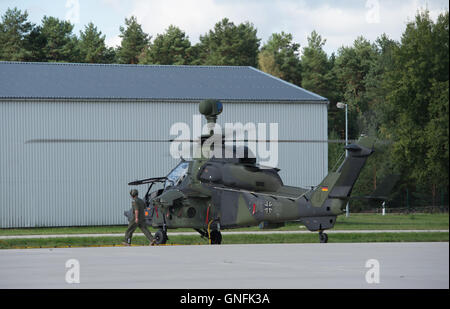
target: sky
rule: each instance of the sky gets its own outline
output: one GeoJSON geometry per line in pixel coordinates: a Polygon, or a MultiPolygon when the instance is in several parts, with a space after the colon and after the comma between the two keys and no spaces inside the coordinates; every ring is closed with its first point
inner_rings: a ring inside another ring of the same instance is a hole
{"type": "Polygon", "coordinates": [[[236,24],[248,21],[257,29],[257,35],[261,40],[261,45],[265,43],[272,33],[284,32],[293,34],[293,40],[303,47],[307,45],[307,37],[314,29],[327,41],[323,49],[329,54],[336,52],[342,46],[351,46],[356,38],[361,35],[372,42],[383,33],[399,41],[408,21],[412,21],[418,10],[428,9],[434,21],[440,13],[449,10],[449,2],[441,0],[310,0],[140,0],[25,0],[0,0],[0,14],[3,15],[8,8],[17,8],[28,12],[30,21],[39,25],[44,15],[71,21],[75,25],[74,33],[78,35],[90,21],[106,36],[106,42],[108,46],[120,45],[119,27],[124,25],[124,20],[132,15],[136,16],[144,31],[154,38],[172,24],[185,31],[193,45],[199,41],[199,37],[211,30],[218,21],[225,17],[236,24]]]}

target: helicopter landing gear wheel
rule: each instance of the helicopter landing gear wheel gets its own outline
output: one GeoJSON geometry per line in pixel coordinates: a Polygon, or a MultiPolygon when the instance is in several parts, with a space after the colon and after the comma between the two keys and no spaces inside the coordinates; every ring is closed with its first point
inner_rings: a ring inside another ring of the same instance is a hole
{"type": "Polygon", "coordinates": [[[164,244],[168,241],[167,233],[166,233],[161,229],[160,229],[155,233],[155,237],[153,238],[157,241],[155,242],[157,245],[164,244]]]}
{"type": "Polygon", "coordinates": [[[319,233],[319,237],[320,243],[327,243],[328,241],[328,236],[327,234],[322,232],[321,230],[319,233]]]}
{"type": "Polygon", "coordinates": [[[222,238],[221,232],[216,230],[214,230],[210,232],[210,244],[221,244],[222,238]]]}

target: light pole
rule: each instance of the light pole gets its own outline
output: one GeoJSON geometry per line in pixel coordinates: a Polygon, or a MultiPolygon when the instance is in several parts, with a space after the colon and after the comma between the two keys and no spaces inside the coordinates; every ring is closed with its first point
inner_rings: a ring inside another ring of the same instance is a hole
{"type": "MultiPolygon", "coordinates": [[[[345,103],[339,102],[336,104],[337,108],[341,109],[345,108],[345,144],[347,147],[348,143],[348,105],[345,103]]],[[[346,207],[346,217],[349,217],[349,202],[347,202],[346,207]]],[[[346,148],[346,158],[348,155],[348,151],[346,148]]]]}

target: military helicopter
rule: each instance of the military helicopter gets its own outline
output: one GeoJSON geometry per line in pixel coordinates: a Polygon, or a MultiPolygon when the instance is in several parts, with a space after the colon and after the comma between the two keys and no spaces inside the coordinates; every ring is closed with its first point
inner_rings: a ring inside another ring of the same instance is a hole
{"type": "MultiPolygon", "coordinates": [[[[156,244],[164,244],[168,241],[167,229],[191,228],[209,240],[210,244],[221,244],[222,240],[221,230],[241,227],[256,226],[263,222],[267,223],[270,227],[277,227],[289,221],[300,221],[309,231],[318,232],[320,243],[328,242],[328,236],[324,231],[334,226],[337,216],[343,213],[342,209],[349,199],[354,185],[367,159],[374,151],[374,140],[367,137],[360,138],[357,142],[345,147],[348,153],[336,170],[328,174],[318,186],[309,189],[285,185],[278,173],[280,169],[261,166],[257,164],[256,160],[244,145],[244,157],[237,157],[238,146],[227,147],[223,137],[218,146],[223,153],[232,152],[232,156],[201,155],[198,159],[183,160],[166,176],[133,181],[128,184],[133,186],[149,184],[144,200],[147,206],[145,212],[147,224],[157,229],[155,236],[156,244]],[[163,185],[161,189],[151,191],[155,184],[163,185]]],[[[224,110],[221,101],[211,99],[200,102],[199,112],[206,117],[209,127],[213,128],[218,115],[224,110]]],[[[207,145],[208,140],[215,137],[212,128],[210,134],[200,136],[197,147],[207,147],[212,151],[215,144],[207,145]]]]}

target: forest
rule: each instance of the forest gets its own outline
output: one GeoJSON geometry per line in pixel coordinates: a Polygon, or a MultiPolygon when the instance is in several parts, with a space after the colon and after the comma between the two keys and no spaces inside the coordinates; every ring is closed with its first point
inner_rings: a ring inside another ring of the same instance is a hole
{"type": "MultiPolygon", "coordinates": [[[[329,99],[328,126],[328,136],[330,140],[345,139],[345,112],[335,106],[338,101],[348,105],[348,139],[356,139],[362,134],[375,136],[378,141],[375,155],[369,160],[354,189],[353,195],[363,195],[373,191],[386,178],[399,174],[400,178],[391,194],[387,207],[411,208],[448,206],[449,178],[449,12],[442,13],[434,21],[427,10],[419,11],[411,21],[406,22],[399,41],[394,40],[382,32],[373,43],[361,36],[355,38],[352,46],[343,46],[329,56],[324,50],[326,39],[314,30],[307,38],[307,45],[303,46],[293,41],[292,33],[273,33],[265,43],[258,36],[256,26],[249,21],[237,24],[225,18],[217,22],[213,29],[205,30],[198,43],[192,44],[187,34],[177,26],[171,25],[162,34],[149,34],[144,32],[136,17],[125,18],[123,25],[119,26],[121,42],[118,47],[107,47],[104,34],[92,23],[87,24],[79,34],[74,33],[74,25],[67,21],[45,15],[39,25],[29,22],[27,12],[13,7],[2,14],[0,22],[0,61],[101,63],[181,65],[204,65],[251,66],[325,97],[329,99]]],[[[330,143],[329,148],[329,169],[333,167],[344,150],[344,144],[330,143]]],[[[352,201],[352,209],[363,210],[375,206],[359,201],[352,201]]]]}

